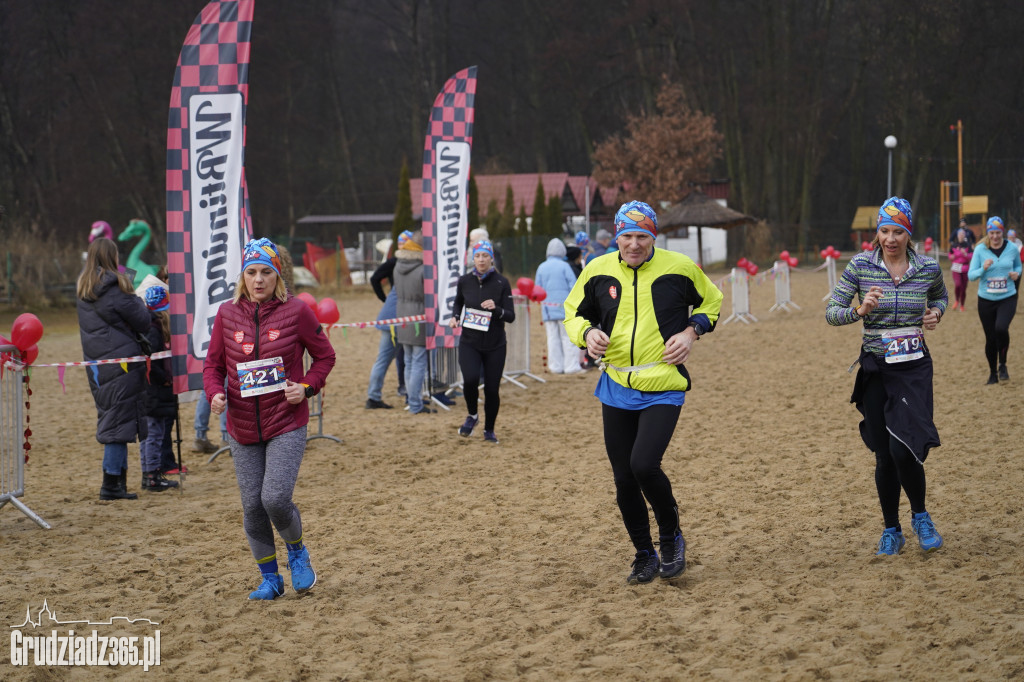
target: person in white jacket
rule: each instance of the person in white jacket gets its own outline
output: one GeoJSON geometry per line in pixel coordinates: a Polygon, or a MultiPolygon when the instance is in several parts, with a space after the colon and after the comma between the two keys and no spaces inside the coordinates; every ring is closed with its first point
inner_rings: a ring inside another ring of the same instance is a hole
{"type": "Polygon", "coordinates": [[[548,369],[556,374],[575,374],[585,371],[580,364],[580,349],[570,340],[563,323],[564,317],[563,304],[576,281],[576,276],[566,259],[566,246],[559,238],[553,238],[548,244],[546,251],[546,260],[538,268],[535,275],[535,285],[543,288],[548,293],[542,304],[542,318],[547,336],[548,369]]]}

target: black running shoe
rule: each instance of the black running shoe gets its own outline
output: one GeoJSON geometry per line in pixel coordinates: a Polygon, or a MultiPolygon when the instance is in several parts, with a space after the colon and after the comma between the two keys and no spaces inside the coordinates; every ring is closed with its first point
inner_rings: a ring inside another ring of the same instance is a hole
{"type": "Polygon", "coordinates": [[[636,553],[634,562],[632,564],[632,570],[627,579],[627,584],[637,584],[648,583],[652,581],[658,573],[660,564],[658,557],[656,552],[649,552],[644,549],[636,553]]]}
{"type": "Polygon", "coordinates": [[[991,373],[985,385],[991,385],[998,384],[999,379],[997,373],[991,373]]]}
{"type": "Polygon", "coordinates": [[[471,435],[473,430],[478,422],[478,417],[468,416],[467,417],[463,425],[459,428],[458,432],[460,436],[467,437],[471,435]]]}
{"type": "Polygon", "coordinates": [[[1009,377],[1006,365],[1005,363],[999,365],[998,372],[998,376],[1001,381],[1008,381],[1009,377]]]}
{"type": "Polygon", "coordinates": [[[673,539],[667,542],[661,542],[661,550],[662,560],[659,575],[662,579],[670,579],[679,575],[686,569],[685,554],[686,543],[680,531],[673,539]]]}

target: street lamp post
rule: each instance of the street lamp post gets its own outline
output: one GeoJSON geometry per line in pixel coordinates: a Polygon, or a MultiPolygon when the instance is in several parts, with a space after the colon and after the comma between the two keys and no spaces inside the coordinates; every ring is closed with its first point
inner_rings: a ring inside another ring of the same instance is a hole
{"type": "Polygon", "coordinates": [[[890,135],[884,139],[884,144],[888,151],[888,173],[887,196],[892,197],[892,151],[897,145],[897,137],[890,135]]]}

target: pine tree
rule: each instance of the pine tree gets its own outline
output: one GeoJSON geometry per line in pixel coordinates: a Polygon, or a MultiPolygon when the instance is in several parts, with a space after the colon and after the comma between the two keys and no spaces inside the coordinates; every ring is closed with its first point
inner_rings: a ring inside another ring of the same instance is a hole
{"type": "Polygon", "coordinates": [[[546,218],[547,222],[548,234],[554,237],[560,237],[564,235],[563,218],[561,199],[558,195],[553,195],[549,200],[546,208],[547,212],[546,218]]]}
{"type": "Polygon", "coordinates": [[[531,234],[529,227],[528,218],[525,207],[525,205],[521,205],[519,215],[517,221],[518,229],[517,236],[526,236],[531,234]]]}
{"type": "Polygon", "coordinates": [[[496,238],[498,236],[498,229],[501,217],[501,213],[498,208],[498,203],[496,199],[492,199],[489,203],[487,209],[487,213],[485,219],[485,225],[489,234],[492,238],[496,238]]]}
{"type": "Polygon", "coordinates": [[[515,226],[516,218],[515,218],[514,195],[511,185],[507,185],[505,204],[495,233],[491,235],[492,239],[496,239],[504,237],[512,237],[516,235],[515,226]]]}
{"type": "Polygon", "coordinates": [[[542,180],[539,174],[535,195],[535,200],[532,215],[531,234],[536,235],[543,235],[548,234],[547,205],[542,180]]]}
{"type": "Polygon", "coordinates": [[[398,198],[392,228],[392,241],[397,244],[398,234],[407,229],[414,229],[410,185],[409,168],[407,160],[403,158],[398,189],[398,198]]]}
{"type": "Polygon", "coordinates": [[[471,176],[468,183],[467,196],[467,209],[468,213],[467,222],[467,234],[480,226],[479,198],[479,194],[475,178],[471,176]]]}

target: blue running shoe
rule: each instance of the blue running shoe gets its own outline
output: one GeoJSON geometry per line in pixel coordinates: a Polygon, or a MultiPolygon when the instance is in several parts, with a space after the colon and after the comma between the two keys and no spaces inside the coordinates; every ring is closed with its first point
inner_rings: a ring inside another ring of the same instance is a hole
{"type": "Polygon", "coordinates": [[[460,436],[467,437],[471,435],[473,430],[479,421],[479,417],[467,416],[467,417],[463,425],[459,428],[458,432],[460,436]]]}
{"type": "Polygon", "coordinates": [[[293,589],[298,592],[304,591],[309,589],[315,585],[317,579],[315,571],[311,567],[308,550],[304,545],[300,551],[288,551],[288,564],[291,574],[291,578],[293,589]]]}
{"type": "Polygon", "coordinates": [[[943,544],[943,538],[938,533],[932,521],[928,512],[912,515],[912,527],[914,532],[917,536],[921,549],[926,552],[930,552],[939,549],[943,544]]]}
{"type": "Polygon", "coordinates": [[[659,573],[659,577],[663,579],[670,579],[675,577],[682,573],[685,569],[686,564],[685,559],[685,552],[686,544],[681,532],[678,532],[673,539],[667,542],[661,542],[661,565],[659,573]]]}
{"type": "Polygon", "coordinates": [[[660,563],[656,552],[649,552],[644,549],[636,553],[631,572],[627,578],[627,584],[650,583],[658,573],[660,563]]]}
{"type": "Polygon", "coordinates": [[[876,555],[898,555],[904,546],[905,542],[904,534],[894,527],[885,529],[878,544],[878,551],[876,555]]]}
{"type": "Polygon", "coordinates": [[[269,574],[263,574],[263,581],[259,587],[249,595],[249,600],[272,600],[284,594],[284,584],[283,577],[277,573],[269,574]]]}
{"type": "Polygon", "coordinates": [[[499,442],[494,432],[495,431],[490,431],[484,430],[484,441],[489,443],[498,444],[499,442]]]}

